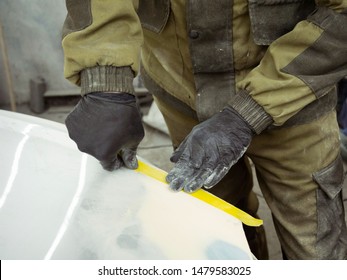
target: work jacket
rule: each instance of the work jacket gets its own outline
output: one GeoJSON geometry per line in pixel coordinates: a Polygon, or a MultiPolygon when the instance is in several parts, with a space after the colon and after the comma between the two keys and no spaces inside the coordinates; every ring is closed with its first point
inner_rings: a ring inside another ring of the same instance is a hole
{"type": "Polygon", "coordinates": [[[292,122],[300,123],[307,122],[334,108],[336,99],[335,86],[338,81],[347,74],[347,0],[184,0],[124,0],[120,1],[106,0],[66,0],[68,14],[64,25],[62,42],[65,59],[65,77],[82,88],[82,94],[98,91],[125,92],[133,93],[132,82],[134,76],[138,74],[140,62],[146,72],[153,81],[175,98],[196,111],[200,120],[205,120],[228,105],[233,107],[246,120],[256,133],[260,133],[266,128],[273,126],[282,126],[292,122]]]}

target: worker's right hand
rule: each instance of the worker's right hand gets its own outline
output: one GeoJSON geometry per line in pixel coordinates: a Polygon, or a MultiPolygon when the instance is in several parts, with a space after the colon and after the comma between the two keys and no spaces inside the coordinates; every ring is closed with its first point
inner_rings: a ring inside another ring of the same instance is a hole
{"type": "Polygon", "coordinates": [[[132,169],[136,169],[138,165],[136,154],[137,148],[144,136],[144,131],[139,111],[136,102],[135,96],[125,93],[107,93],[102,92],[98,93],[93,93],[83,96],[75,108],[67,117],[65,122],[71,139],[75,141],[79,150],[93,156],[99,160],[104,169],[111,171],[119,168],[124,165],[128,168],[132,169]]]}

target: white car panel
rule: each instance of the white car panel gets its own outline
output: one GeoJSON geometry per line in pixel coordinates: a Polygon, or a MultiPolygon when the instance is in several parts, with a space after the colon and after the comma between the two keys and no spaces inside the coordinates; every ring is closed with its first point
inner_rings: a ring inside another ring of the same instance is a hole
{"type": "Polygon", "coordinates": [[[104,171],[97,160],[77,150],[75,143],[69,139],[65,126],[54,122],[16,113],[0,110],[0,259],[125,259],[253,259],[249,248],[240,221],[228,214],[183,192],[175,193],[169,191],[167,185],[136,171],[124,169],[112,172],[104,171]]]}

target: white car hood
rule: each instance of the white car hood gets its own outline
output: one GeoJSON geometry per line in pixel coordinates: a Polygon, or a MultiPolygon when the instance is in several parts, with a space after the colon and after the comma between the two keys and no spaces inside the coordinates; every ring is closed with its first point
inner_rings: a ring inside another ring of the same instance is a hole
{"type": "Polygon", "coordinates": [[[249,248],[240,221],[228,214],[183,192],[175,193],[169,191],[167,185],[138,172],[125,169],[112,172],[104,171],[97,160],[78,151],[74,142],[69,139],[65,125],[34,117],[0,110],[0,259],[125,259],[253,259],[249,248]]]}

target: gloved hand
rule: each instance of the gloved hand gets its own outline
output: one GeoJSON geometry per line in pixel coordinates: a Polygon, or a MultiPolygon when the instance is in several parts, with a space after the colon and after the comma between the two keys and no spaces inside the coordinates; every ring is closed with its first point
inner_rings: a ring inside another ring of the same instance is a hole
{"type": "Polygon", "coordinates": [[[175,191],[183,190],[190,193],[203,187],[210,188],[216,184],[225,176],[232,166],[242,157],[249,145],[254,134],[249,125],[230,106],[205,121],[194,127],[192,131],[173,154],[170,160],[176,164],[165,179],[170,183],[170,188],[175,191]]]}
{"type": "Polygon", "coordinates": [[[90,154],[99,160],[104,169],[111,171],[119,168],[124,165],[128,168],[132,169],[136,169],[138,165],[136,154],[137,148],[144,136],[144,131],[139,111],[137,107],[135,96],[125,93],[101,93],[91,93],[82,97],[82,98],[72,112],[67,117],[65,122],[71,139],[75,141],[80,151],[90,154]]]}

